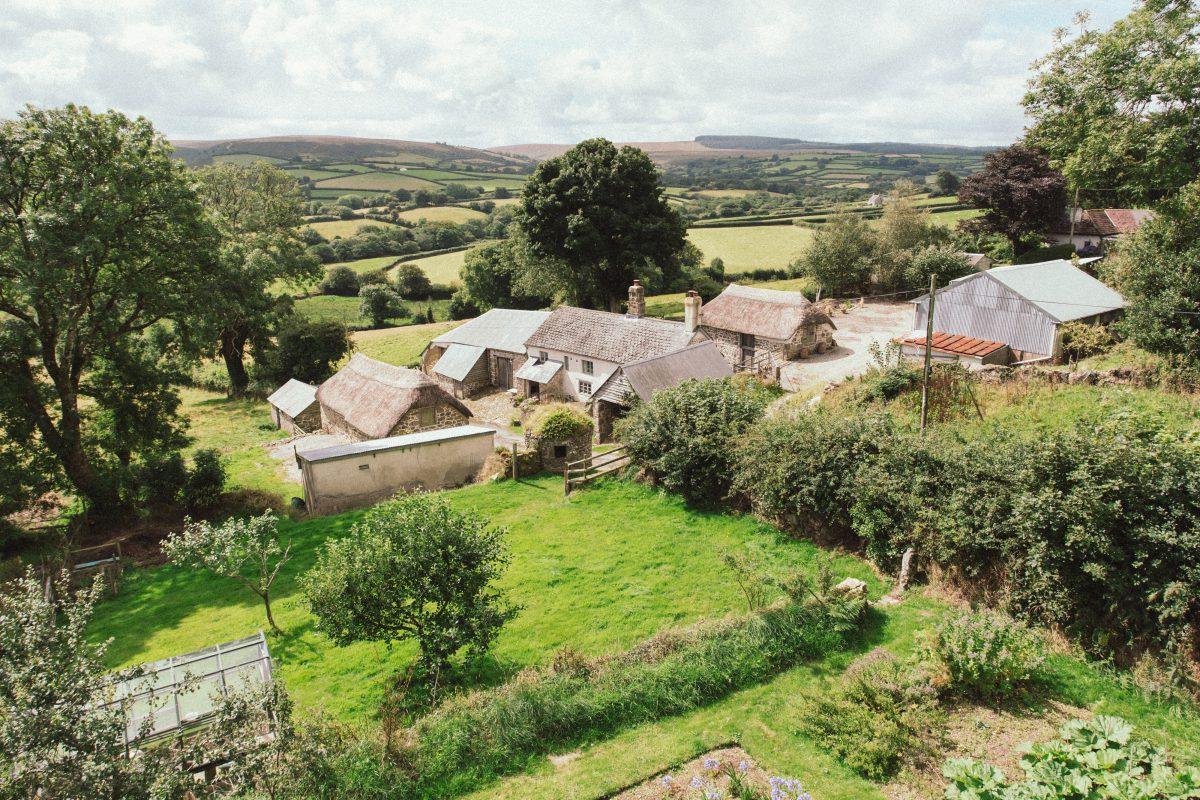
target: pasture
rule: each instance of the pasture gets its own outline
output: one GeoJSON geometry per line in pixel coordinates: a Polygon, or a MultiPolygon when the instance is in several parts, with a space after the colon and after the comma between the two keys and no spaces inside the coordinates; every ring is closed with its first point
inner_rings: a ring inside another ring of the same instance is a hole
{"type": "Polygon", "coordinates": [[[392,224],[375,220],[357,218],[353,219],[315,222],[306,223],[305,227],[312,229],[327,239],[339,238],[347,238],[356,234],[361,227],[370,225],[381,226],[392,224]]]}
{"type": "Polygon", "coordinates": [[[460,251],[425,257],[405,262],[414,264],[421,268],[433,283],[446,284],[457,284],[460,280],[459,274],[468,250],[460,250],[460,251]]]}
{"type": "Polygon", "coordinates": [[[376,270],[389,268],[397,261],[398,256],[384,256],[361,259],[353,261],[333,263],[326,265],[327,270],[343,266],[348,267],[360,275],[376,270]]]}
{"type": "Polygon", "coordinates": [[[399,218],[414,222],[424,220],[432,222],[450,222],[458,224],[472,220],[486,219],[487,215],[473,209],[462,206],[434,206],[428,207],[411,209],[398,213],[399,218]]]}
{"type": "Polygon", "coordinates": [[[352,334],[356,352],[360,352],[372,358],[398,366],[409,366],[418,362],[420,355],[431,340],[435,337],[462,324],[462,320],[410,325],[398,327],[357,331],[352,334]]]}
{"type": "MultiPolygon", "coordinates": [[[[311,320],[340,322],[350,328],[366,328],[370,326],[369,319],[359,314],[360,299],[356,297],[348,297],[329,295],[319,295],[302,298],[295,302],[296,312],[311,320]]],[[[448,318],[448,300],[419,301],[407,301],[403,302],[413,316],[417,313],[432,307],[435,319],[443,320],[448,318]]],[[[413,320],[411,316],[394,318],[387,322],[395,325],[402,325],[413,320]]]]}
{"type": "Polygon", "coordinates": [[[261,162],[276,164],[284,163],[283,159],[263,155],[244,153],[237,153],[233,154],[214,155],[212,159],[214,163],[229,163],[239,165],[248,165],[261,162]]]}
{"type": "Polygon", "coordinates": [[[724,262],[727,274],[735,274],[761,268],[785,269],[813,239],[813,229],[792,225],[758,226],[715,228],[703,228],[693,227],[688,230],[688,237],[703,253],[706,261],[719,256],[724,262]]]}
{"type": "Polygon", "coordinates": [[[417,190],[422,189],[433,190],[438,188],[438,184],[411,176],[405,173],[376,171],[359,173],[320,181],[315,184],[315,188],[346,190],[342,193],[349,193],[355,191],[366,191],[387,192],[399,189],[417,190]]]}

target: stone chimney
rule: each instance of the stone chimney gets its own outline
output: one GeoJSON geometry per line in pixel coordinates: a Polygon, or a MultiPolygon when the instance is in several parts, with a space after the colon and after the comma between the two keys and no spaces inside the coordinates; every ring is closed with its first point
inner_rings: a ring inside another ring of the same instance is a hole
{"type": "Polygon", "coordinates": [[[691,290],[686,295],[683,302],[684,308],[684,321],[685,327],[688,332],[695,332],[701,324],[701,312],[702,300],[696,291],[691,290]]]}
{"type": "Polygon", "coordinates": [[[644,288],[638,279],[634,279],[628,291],[627,316],[633,318],[642,318],[645,313],[645,301],[644,288]]]}

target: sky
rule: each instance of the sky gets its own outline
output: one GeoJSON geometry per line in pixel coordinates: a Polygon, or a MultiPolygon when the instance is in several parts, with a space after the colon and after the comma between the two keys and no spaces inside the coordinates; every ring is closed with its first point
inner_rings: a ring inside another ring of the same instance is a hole
{"type": "Polygon", "coordinates": [[[1077,9],[1091,10],[1093,26],[1106,27],[1129,11],[1134,0],[930,0],[695,2],[442,0],[438,2],[158,0],[0,0],[0,118],[12,117],[27,103],[48,106],[71,102],[148,117],[171,139],[215,139],[290,134],[329,134],[439,141],[479,147],[534,142],[570,143],[598,134],[619,141],[681,140],[704,134],[770,135],[839,142],[896,141],[973,145],[1008,144],[1021,134],[1024,122],[1020,101],[1032,61],[1051,49],[1055,27],[1070,26],[1077,9]]]}

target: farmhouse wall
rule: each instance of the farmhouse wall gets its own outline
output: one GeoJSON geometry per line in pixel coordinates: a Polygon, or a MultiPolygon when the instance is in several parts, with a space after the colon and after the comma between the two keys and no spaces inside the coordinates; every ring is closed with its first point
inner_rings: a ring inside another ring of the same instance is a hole
{"type": "MultiPolygon", "coordinates": [[[[790,339],[785,341],[756,337],[755,344],[755,355],[769,354],[775,362],[780,363],[810,356],[815,353],[823,353],[834,345],[833,327],[825,323],[814,325],[802,325],[790,339]]],[[[701,325],[701,331],[714,342],[727,362],[736,368],[741,362],[740,338],[738,332],[701,325]]]]}
{"type": "Polygon", "coordinates": [[[527,447],[534,449],[539,453],[543,468],[549,470],[563,470],[569,463],[588,457],[591,453],[592,440],[590,432],[584,432],[578,435],[565,439],[553,440],[535,436],[527,432],[525,437],[527,447]]]}
{"type": "Polygon", "coordinates": [[[322,425],[320,408],[318,404],[313,403],[294,419],[276,408],[272,409],[276,424],[278,428],[292,434],[310,433],[320,429],[322,425]]]}
{"type": "Polygon", "coordinates": [[[421,413],[423,409],[415,408],[409,410],[389,432],[389,436],[393,436],[452,427],[468,424],[469,419],[457,409],[447,404],[442,403],[434,406],[434,421],[430,424],[421,425],[421,413]]]}

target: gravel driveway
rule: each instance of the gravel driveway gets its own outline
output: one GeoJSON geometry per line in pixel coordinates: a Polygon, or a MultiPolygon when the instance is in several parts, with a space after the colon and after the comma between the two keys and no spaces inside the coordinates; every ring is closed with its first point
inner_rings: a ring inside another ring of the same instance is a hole
{"type": "Polygon", "coordinates": [[[864,372],[872,361],[868,348],[872,342],[885,343],[898,336],[909,333],[912,329],[913,315],[912,306],[907,303],[867,303],[861,306],[854,306],[848,313],[835,315],[833,320],[837,328],[834,335],[837,347],[823,354],[788,363],[780,370],[780,384],[786,391],[795,392],[819,387],[864,372]]]}

